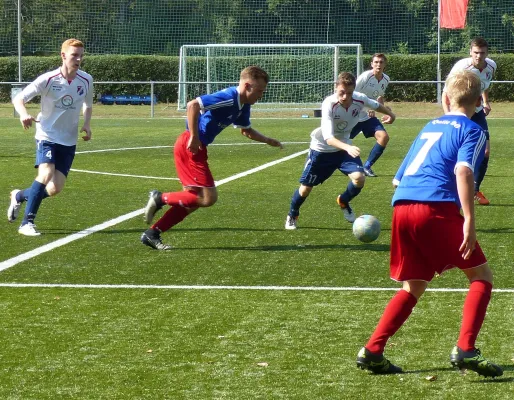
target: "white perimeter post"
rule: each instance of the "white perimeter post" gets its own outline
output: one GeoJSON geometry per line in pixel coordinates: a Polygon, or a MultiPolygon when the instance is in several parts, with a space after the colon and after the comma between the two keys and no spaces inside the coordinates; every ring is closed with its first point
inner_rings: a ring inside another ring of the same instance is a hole
{"type": "Polygon", "coordinates": [[[334,85],[336,81],[337,82],[339,71],[339,46],[335,45],[337,46],[334,46],[334,85]]]}

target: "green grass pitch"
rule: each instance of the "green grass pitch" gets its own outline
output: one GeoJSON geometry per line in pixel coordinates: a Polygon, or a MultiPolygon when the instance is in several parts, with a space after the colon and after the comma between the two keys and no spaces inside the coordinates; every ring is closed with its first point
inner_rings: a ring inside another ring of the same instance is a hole
{"type": "MultiPolygon", "coordinates": [[[[463,274],[455,269],[435,279],[426,293],[403,328],[390,341],[385,354],[408,372],[398,376],[374,376],[356,368],[355,359],[359,348],[366,342],[390,297],[399,286],[388,278],[392,186],[391,180],[411,142],[426,120],[400,118],[388,128],[392,141],[374,168],[379,177],[367,180],[365,188],[352,204],[357,214],[372,214],[381,220],[382,232],[377,241],[366,245],[356,240],[337,206],[335,197],[345,189],[348,179],[339,173],[315,189],[303,207],[297,231],[284,231],[285,218],[305,160],[304,154],[233,180],[223,180],[308,149],[309,133],[320,121],[315,119],[254,119],[253,127],[286,143],[284,150],[253,143],[228,127],[208,150],[214,176],[220,182],[218,204],[208,209],[200,209],[162,238],[175,247],[169,252],[152,251],[138,241],[145,227],[141,214],[85,236],[84,230],[144,208],[149,190],[179,191],[180,183],[175,178],[171,147],[184,125],[183,119],[93,119],[93,140],[89,143],[80,141],[73,168],[63,193],[42,203],[36,222],[43,235],[32,239],[18,235],[17,224],[8,224],[5,214],[11,189],[29,186],[35,177],[33,130],[24,132],[15,118],[0,118],[0,183],[4,222],[0,224],[0,266],[11,265],[0,272],[0,399],[415,399],[512,398],[514,391],[514,273],[514,155],[512,119],[491,119],[491,163],[482,187],[492,205],[476,208],[478,238],[495,273],[495,290],[478,343],[485,356],[505,368],[502,379],[484,379],[472,372],[461,374],[450,367],[449,354],[457,339],[465,291],[467,284],[463,274]],[[44,252],[41,247],[81,232],[81,238],[44,252]],[[23,262],[11,261],[34,250],[23,262]]],[[[365,160],[374,142],[360,136],[355,139],[365,160]]]]}

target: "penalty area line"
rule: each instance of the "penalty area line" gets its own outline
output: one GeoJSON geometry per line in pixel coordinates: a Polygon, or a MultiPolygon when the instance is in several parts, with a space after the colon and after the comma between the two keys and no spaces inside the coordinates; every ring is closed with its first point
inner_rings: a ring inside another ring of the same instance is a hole
{"type": "MultiPolygon", "coordinates": [[[[397,291],[402,288],[348,287],[284,286],[251,286],[245,285],[241,286],[229,285],[150,285],[116,284],[62,284],[52,283],[48,284],[42,283],[0,283],[0,287],[21,288],[69,288],[92,289],[146,289],[169,290],[246,290],[269,291],[321,291],[344,292],[374,292],[397,291]]],[[[460,293],[465,293],[470,290],[467,288],[428,288],[427,292],[460,293]]],[[[514,293],[514,289],[493,289],[493,292],[500,293],[514,293]]]]}
{"type": "MultiPolygon", "coordinates": [[[[44,245],[37,248],[4,261],[0,262],[0,272],[39,255],[88,236],[94,233],[108,228],[143,214],[145,209],[142,208],[94,226],[44,245]]],[[[310,149],[306,149],[277,160],[270,162],[249,170],[221,180],[216,182],[217,186],[221,185],[281,163],[307,153],[310,149]]]]}

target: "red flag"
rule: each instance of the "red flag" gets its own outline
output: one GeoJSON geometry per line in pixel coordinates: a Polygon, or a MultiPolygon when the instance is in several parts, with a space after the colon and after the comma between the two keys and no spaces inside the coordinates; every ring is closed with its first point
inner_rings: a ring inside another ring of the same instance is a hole
{"type": "Polygon", "coordinates": [[[441,28],[456,29],[463,29],[465,26],[467,9],[468,5],[468,0],[440,0],[440,24],[441,28]]]}

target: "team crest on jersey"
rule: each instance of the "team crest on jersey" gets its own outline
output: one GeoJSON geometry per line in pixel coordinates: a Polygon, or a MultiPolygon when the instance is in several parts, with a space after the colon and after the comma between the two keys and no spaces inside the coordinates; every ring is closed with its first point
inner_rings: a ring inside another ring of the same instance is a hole
{"type": "Polygon", "coordinates": [[[342,130],[346,129],[347,125],[348,125],[347,121],[341,121],[336,124],[336,127],[338,131],[344,131],[342,130]]]}
{"type": "Polygon", "coordinates": [[[77,86],[77,92],[79,96],[82,96],[84,94],[84,90],[83,86],[77,86]]]}
{"type": "Polygon", "coordinates": [[[488,72],[486,74],[486,79],[489,80],[491,79],[491,74],[492,73],[488,72]]]}
{"type": "Polygon", "coordinates": [[[359,110],[355,109],[353,110],[352,111],[352,117],[356,117],[359,113],[359,110]]]}
{"type": "Polygon", "coordinates": [[[73,100],[72,96],[68,95],[65,95],[61,100],[63,106],[68,107],[72,105],[73,104],[73,100]]]}

